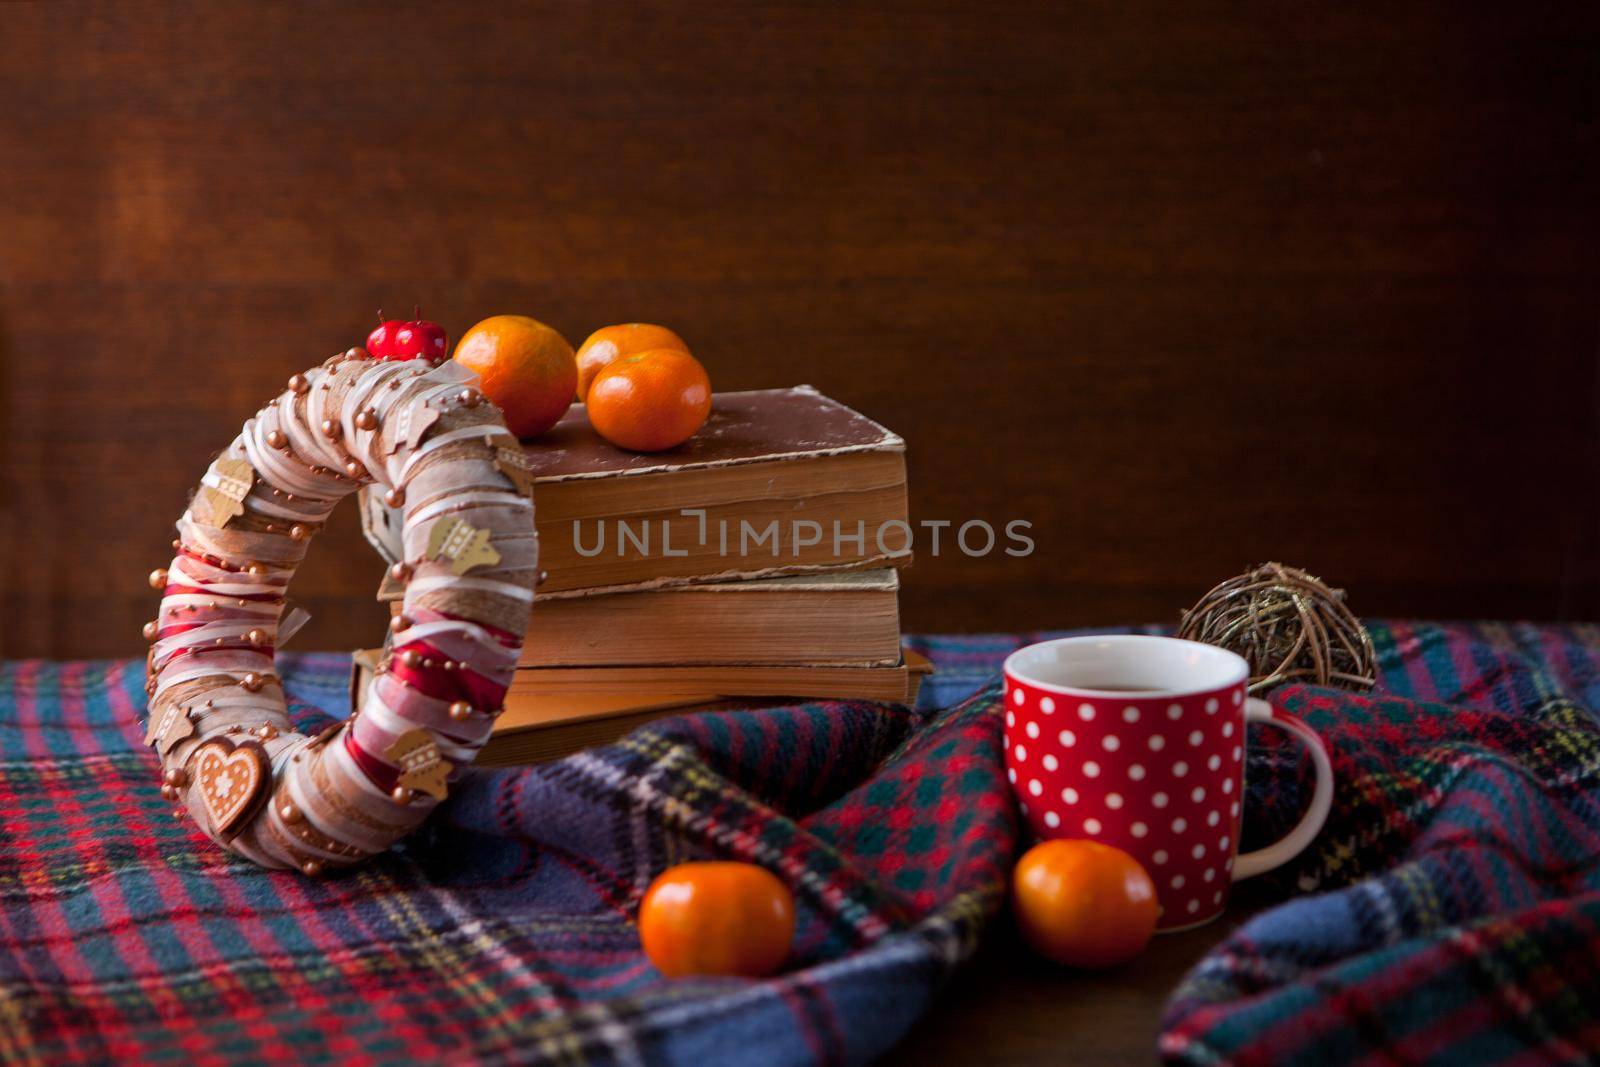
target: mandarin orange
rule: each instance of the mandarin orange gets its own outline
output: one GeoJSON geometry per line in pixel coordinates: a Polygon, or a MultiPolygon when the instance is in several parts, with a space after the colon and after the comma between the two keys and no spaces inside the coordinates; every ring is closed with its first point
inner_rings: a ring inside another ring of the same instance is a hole
{"type": "Polygon", "coordinates": [[[689,862],[668,869],[653,881],[643,898],[638,913],[639,934],[645,954],[662,973],[670,977],[697,974],[734,975],[759,978],[777,971],[789,952],[795,931],[794,897],[784,883],[766,869],[746,862],[689,862]]]}
{"type": "Polygon", "coordinates": [[[1090,840],[1066,839],[1041,842],[1024,854],[1015,867],[1012,889],[1013,911],[1022,936],[1037,952],[1059,963],[1082,968],[1109,968],[1138,955],[1151,938],[1160,912],[1154,884],[1140,863],[1123,850],[1090,840]]]}
{"type": "Polygon", "coordinates": [[[621,447],[640,452],[660,451],[674,447],[689,439],[706,421],[712,405],[710,381],[703,367],[690,353],[674,349],[657,349],[620,357],[602,368],[591,383],[586,402],[590,421],[600,436],[621,447]]]}
{"type": "Polygon", "coordinates": [[[536,437],[550,429],[570,407],[577,383],[577,367],[573,348],[556,330],[528,316],[496,315],[477,323],[460,338],[453,359],[480,375],[482,392],[503,411],[508,428],[520,438],[536,437]]]}
{"type": "Polygon", "coordinates": [[[656,349],[675,349],[688,353],[690,349],[678,334],[663,326],[641,323],[628,323],[604,327],[591,334],[578,349],[576,356],[579,374],[577,393],[579,401],[584,400],[594,378],[604,366],[623,356],[656,349]]]}

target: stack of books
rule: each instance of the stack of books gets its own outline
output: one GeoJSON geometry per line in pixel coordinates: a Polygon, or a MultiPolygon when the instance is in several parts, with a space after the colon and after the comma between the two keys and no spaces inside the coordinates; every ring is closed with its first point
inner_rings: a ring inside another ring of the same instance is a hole
{"type": "MultiPolygon", "coordinates": [[[[593,432],[580,405],[528,449],[545,581],[538,590],[519,666],[493,737],[478,759],[483,764],[529,763],[604,742],[672,709],[733,698],[840,698],[912,703],[928,663],[901,648],[897,572],[911,561],[903,440],[878,424],[806,386],[715,395],[711,417],[695,438],[666,454],[638,454],[615,448],[593,432]]],[[[362,514],[368,539],[392,560],[398,540],[398,517],[369,494],[362,514]]],[[[386,581],[378,595],[399,610],[400,587],[386,581]]],[[[381,663],[381,649],[358,655],[358,667],[381,663]]]]}

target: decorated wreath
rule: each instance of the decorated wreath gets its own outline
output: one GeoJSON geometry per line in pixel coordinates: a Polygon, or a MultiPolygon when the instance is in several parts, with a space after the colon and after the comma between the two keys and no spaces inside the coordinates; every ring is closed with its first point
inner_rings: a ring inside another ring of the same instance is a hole
{"type": "Polygon", "coordinates": [[[162,757],[164,794],[218,843],[267,867],[295,867],[309,874],[355,864],[390,847],[422,821],[489,736],[516,663],[539,574],[531,479],[521,446],[462,365],[442,359],[441,351],[419,351],[420,359],[381,360],[356,347],[288,380],[285,390],[261,409],[210,467],[180,521],[171,565],[150,575],[163,594],[159,617],[147,625],[150,705],[146,739],[162,757]],[[402,613],[392,621],[392,656],[366,686],[352,715],[312,737],[291,729],[274,652],[295,621],[284,596],[307,549],[340,499],[364,488],[383,492],[386,504],[402,513],[404,556],[391,571],[406,586],[402,613]]]}

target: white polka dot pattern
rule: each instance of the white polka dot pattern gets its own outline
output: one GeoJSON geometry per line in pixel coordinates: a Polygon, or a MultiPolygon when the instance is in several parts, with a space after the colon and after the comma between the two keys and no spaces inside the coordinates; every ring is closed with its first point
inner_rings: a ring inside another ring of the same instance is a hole
{"type": "Polygon", "coordinates": [[[1040,837],[1089,837],[1127,850],[1152,871],[1159,869],[1160,929],[1186,927],[1214,918],[1225,904],[1240,821],[1239,798],[1243,765],[1244,687],[1144,699],[1123,692],[1118,700],[1086,693],[1049,692],[1009,676],[1004,716],[1007,777],[1026,804],[1023,817],[1040,837]]]}

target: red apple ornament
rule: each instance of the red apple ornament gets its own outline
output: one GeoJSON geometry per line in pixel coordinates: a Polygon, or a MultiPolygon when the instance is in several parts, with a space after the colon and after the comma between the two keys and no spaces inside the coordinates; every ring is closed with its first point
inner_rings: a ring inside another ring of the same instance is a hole
{"type": "Polygon", "coordinates": [[[395,359],[423,358],[435,363],[442,362],[447,356],[447,338],[444,330],[435,322],[415,319],[402,325],[395,335],[395,359]]]}
{"type": "Polygon", "coordinates": [[[404,323],[400,320],[382,320],[382,312],[379,311],[380,325],[371,332],[367,339],[366,347],[370,355],[376,360],[389,360],[394,358],[395,348],[395,335],[404,323]]]}
{"type": "Polygon", "coordinates": [[[437,323],[420,319],[420,309],[416,309],[413,320],[385,320],[369,334],[366,347],[370,355],[379,360],[400,361],[422,358],[436,364],[441,362],[448,356],[447,334],[437,323]]]}

